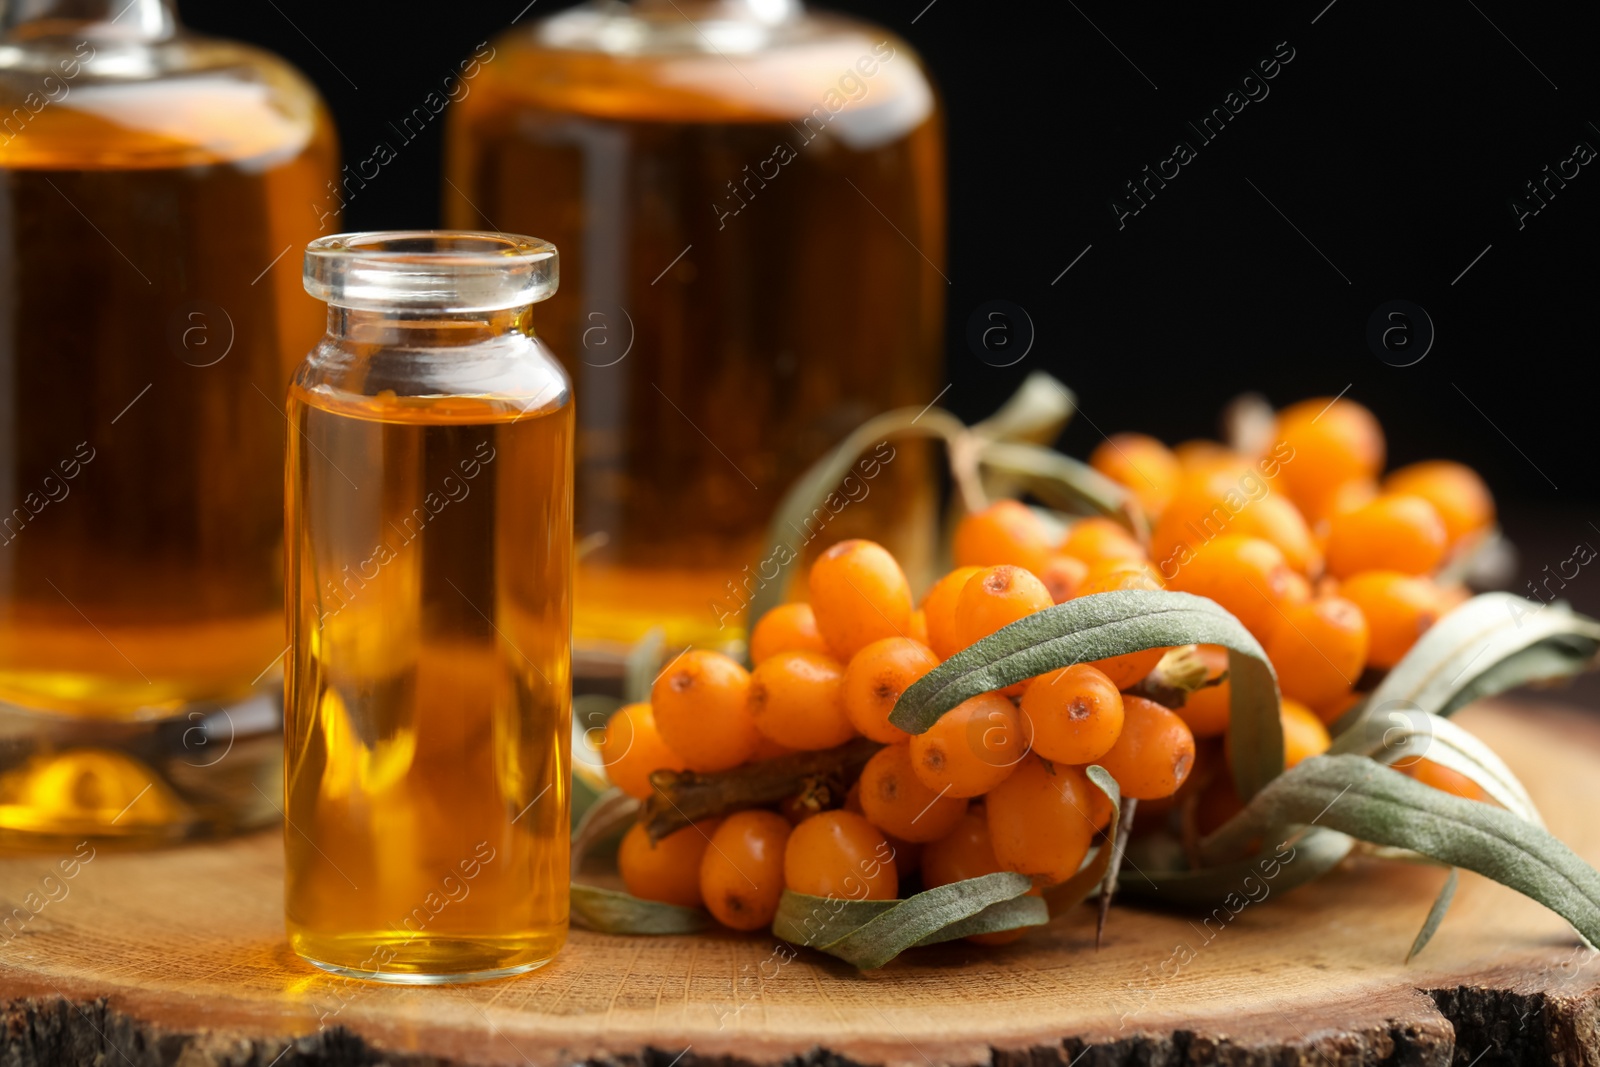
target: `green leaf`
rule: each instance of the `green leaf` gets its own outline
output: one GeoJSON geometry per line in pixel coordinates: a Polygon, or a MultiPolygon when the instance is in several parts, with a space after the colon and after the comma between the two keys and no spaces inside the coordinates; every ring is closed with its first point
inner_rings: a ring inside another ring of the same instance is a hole
{"type": "Polygon", "coordinates": [[[1142,514],[1133,503],[1135,499],[1127,488],[1107,478],[1088,465],[1049,448],[1030,444],[996,441],[980,444],[976,454],[980,467],[1002,473],[1019,489],[1035,496],[1048,507],[1074,514],[1098,514],[1114,519],[1125,526],[1136,537],[1143,538],[1147,532],[1142,514]]]}
{"type": "Polygon", "coordinates": [[[641,935],[666,935],[696,932],[710,926],[710,916],[702,910],[640,899],[620,891],[575,883],[570,888],[570,899],[573,918],[587,928],[601,933],[641,935]]]}
{"type": "Polygon", "coordinates": [[[1048,446],[1056,439],[1075,413],[1077,406],[1076,397],[1068,387],[1047,373],[1035,370],[1029,373],[1015,393],[991,416],[971,426],[971,432],[975,435],[993,440],[1015,440],[1048,446]]]}
{"type": "Polygon", "coordinates": [[[1106,838],[1073,876],[1045,891],[1044,896],[1054,915],[1064,913],[1087,899],[1101,883],[1109,869],[1114,850],[1114,836],[1121,819],[1122,808],[1120,790],[1111,774],[1099,765],[1091,765],[1084,769],[1089,780],[1105,794],[1112,806],[1112,813],[1106,838]]]}
{"type": "Polygon", "coordinates": [[[1121,892],[1149,903],[1173,907],[1215,907],[1223,904],[1231,893],[1250,900],[1264,900],[1270,895],[1284,892],[1317,879],[1339,864],[1352,850],[1356,842],[1346,834],[1315,827],[1291,842],[1285,841],[1244,859],[1196,869],[1186,869],[1181,866],[1181,847],[1171,841],[1170,857],[1132,855],[1120,876],[1121,892]]]}
{"type": "Polygon", "coordinates": [[[1405,848],[1452,866],[1466,868],[1525,894],[1568,920],[1590,944],[1600,941],[1600,875],[1547,831],[1507,811],[1441,792],[1360,755],[1310,757],[1272,782],[1235,817],[1200,844],[1203,858],[1224,857],[1241,850],[1252,839],[1272,840],[1288,826],[1317,824],[1375,844],[1405,848]]]}
{"type": "MultiPolygon", "coordinates": [[[[1414,712],[1407,714],[1391,710],[1391,724],[1384,729],[1380,751],[1369,754],[1380,762],[1393,765],[1410,758],[1424,757],[1467,776],[1483,788],[1496,802],[1521,818],[1541,826],[1543,822],[1527,790],[1500,758],[1482,741],[1452,721],[1440,716],[1414,712]]],[[[1376,730],[1381,720],[1374,719],[1372,728],[1376,730]]]]}
{"type": "Polygon", "coordinates": [[[1451,868],[1448,876],[1433,904],[1406,957],[1406,963],[1416,956],[1430,941],[1444,917],[1452,901],[1459,882],[1458,872],[1455,868],[1451,868]]]}
{"type": "Polygon", "coordinates": [[[752,567],[762,577],[749,605],[746,626],[752,630],[762,615],[784,601],[788,572],[811,541],[827,528],[814,520],[816,514],[867,450],[887,439],[910,436],[940,438],[953,448],[969,434],[963,422],[941,408],[905,408],[889,411],[865,422],[804,472],[785,493],[769,525],[759,566],[752,567]],[[767,570],[776,572],[768,579],[767,570]]]}
{"type": "Polygon", "coordinates": [[[1152,648],[1192,644],[1213,644],[1228,647],[1232,702],[1229,740],[1236,786],[1242,799],[1250,797],[1283,770],[1284,756],[1276,677],[1262,648],[1237,619],[1209,599],[1171,591],[1123,590],[1080,597],[1034,614],[1005,627],[950,658],[901,694],[889,721],[910,734],[926,732],[941,715],[971,697],[1078,662],[1092,661],[1152,648]]]}
{"type": "Polygon", "coordinates": [[[773,926],[773,934],[785,940],[824,951],[865,971],[883,966],[908,948],[981,933],[1045,924],[1049,912],[1042,898],[1025,897],[1033,883],[1027,876],[1010,872],[999,872],[930,889],[899,901],[857,901],[806,895],[785,890],[773,926]]]}
{"type": "Polygon", "coordinates": [[[1447,716],[1468,703],[1530,681],[1570,675],[1591,667],[1600,653],[1600,623],[1575,613],[1563,603],[1542,605],[1508,593],[1484,593],[1465,602],[1430,628],[1367,698],[1361,713],[1336,737],[1330,753],[1377,754],[1391,711],[1414,711],[1447,716]]]}

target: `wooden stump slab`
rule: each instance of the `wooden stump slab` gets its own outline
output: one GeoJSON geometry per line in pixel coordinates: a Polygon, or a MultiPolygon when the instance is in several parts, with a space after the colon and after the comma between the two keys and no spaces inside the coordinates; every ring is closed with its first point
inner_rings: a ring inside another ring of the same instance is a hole
{"type": "MultiPolygon", "coordinates": [[[[1404,955],[1445,875],[1441,869],[1355,860],[1312,886],[1249,906],[1225,923],[1118,906],[1103,949],[1094,951],[1092,909],[1084,907],[1009,947],[987,948],[960,943],[917,951],[867,976],[809,951],[784,962],[771,935],[629,938],[578,931],[553,965],[521,978],[467,987],[389,987],[330,977],[296,959],[283,940],[280,837],[272,833],[160,853],[121,854],[101,849],[69,879],[45,886],[60,857],[27,854],[0,859],[0,896],[12,918],[0,932],[0,1002],[4,1011],[4,1067],[71,1063],[108,1067],[300,1067],[307,1064],[552,1064],[587,1062],[687,1067],[705,1063],[940,1064],[1410,1064],[1600,1064],[1600,964],[1561,920],[1514,893],[1468,873],[1434,942],[1409,966],[1404,955]]],[[[1591,862],[1600,861],[1600,717],[1536,706],[1503,704],[1470,708],[1459,718],[1500,752],[1526,783],[1554,831],[1591,862]]]]}

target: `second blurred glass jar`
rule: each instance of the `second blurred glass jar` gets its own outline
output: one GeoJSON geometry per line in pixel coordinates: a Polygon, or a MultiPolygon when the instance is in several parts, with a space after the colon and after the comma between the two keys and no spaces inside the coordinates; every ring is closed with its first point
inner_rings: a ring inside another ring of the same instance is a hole
{"type": "Polygon", "coordinates": [[[564,287],[549,306],[547,335],[558,339],[579,398],[577,527],[581,536],[574,636],[586,652],[612,649],[662,625],[671,644],[727,642],[741,637],[741,611],[766,562],[856,535],[883,540],[915,571],[926,557],[936,498],[930,450],[900,443],[886,446],[840,507],[802,524],[783,547],[762,543],[777,502],[798,474],[865,419],[893,407],[928,404],[937,394],[944,305],[945,202],[942,116],[932,87],[912,49],[888,32],[842,17],[806,13],[794,0],[641,0],[581,6],[501,37],[473,64],[447,133],[446,222],[542,233],[564,250],[564,287]]]}
{"type": "Polygon", "coordinates": [[[12,0],[0,3],[0,737],[0,838],[104,834],[162,839],[272,819],[271,743],[278,726],[277,695],[261,692],[283,650],[281,468],[286,424],[281,401],[293,366],[321,332],[321,308],[299,289],[297,251],[323,227],[336,230],[336,142],[325,110],[309,83],[281,60],[250,47],[188,34],[164,0],[12,0]]]}

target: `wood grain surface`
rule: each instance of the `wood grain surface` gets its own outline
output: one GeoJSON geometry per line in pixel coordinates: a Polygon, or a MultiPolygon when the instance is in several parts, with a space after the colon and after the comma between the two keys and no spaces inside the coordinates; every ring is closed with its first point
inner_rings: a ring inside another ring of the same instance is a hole
{"type": "MultiPolygon", "coordinates": [[[[1439,869],[1354,860],[1315,885],[1250,905],[1225,924],[1119,905],[1098,953],[1088,906],[1008,947],[942,946],[916,951],[877,973],[865,974],[805,950],[788,961],[771,935],[628,938],[577,931],[554,964],[527,976],[483,985],[426,989],[381,986],[327,976],[291,954],[281,931],[281,839],[268,834],[160,853],[120,854],[101,849],[65,879],[58,856],[28,855],[0,859],[0,895],[11,918],[0,932],[0,999],[4,1065],[300,1067],[309,1064],[707,1064],[1178,1064],[1586,1064],[1600,1062],[1600,964],[1561,920],[1514,893],[1468,873],[1434,942],[1409,966],[1403,957],[1445,874],[1439,869]]],[[[1524,779],[1553,830],[1592,863],[1600,859],[1600,717],[1546,707],[1499,705],[1470,708],[1459,719],[1495,747],[1524,779]]]]}

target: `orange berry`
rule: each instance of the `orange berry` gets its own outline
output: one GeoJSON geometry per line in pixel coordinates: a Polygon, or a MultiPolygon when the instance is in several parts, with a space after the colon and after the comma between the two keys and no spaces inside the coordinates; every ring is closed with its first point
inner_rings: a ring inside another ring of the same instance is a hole
{"type": "Polygon", "coordinates": [[[898,873],[894,851],[879,831],[863,816],[842,809],[821,813],[801,823],[790,835],[784,856],[784,879],[788,888],[795,892],[819,897],[858,900],[893,900],[898,893],[898,873]]]}
{"type": "MultiPolygon", "coordinates": [[[[1308,514],[1307,518],[1316,523],[1325,524],[1340,516],[1359,509],[1377,498],[1379,491],[1375,480],[1368,478],[1357,478],[1343,483],[1327,494],[1321,503],[1319,513],[1308,514]]],[[[1325,525],[1318,528],[1325,529],[1325,525]]]]}
{"type": "Polygon", "coordinates": [[[1146,562],[1125,559],[1104,561],[1091,565],[1077,591],[1076,596],[1126,589],[1150,589],[1159,590],[1165,588],[1165,582],[1154,566],[1146,562]]]}
{"type": "Polygon", "coordinates": [[[1423,758],[1418,758],[1399,770],[1422,783],[1452,795],[1471,800],[1492,802],[1487,792],[1473,779],[1442,764],[1423,758]]]}
{"type": "Polygon", "coordinates": [[[1218,442],[1204,439],[1191,439],[1174,446],[1173,453],[1183,474],[1200,473],[1210,473],[1220,470],[1233,470],[1248,465],[1248,460],[1238,453],[1218,442]]]}
{"type": "MultiPolygon", "coordinates": [[[[948,833],[923,847],[920,866],[924,888],[933,888],[1005,870],[994,855],[985,812],[979,808],[964,812],[948,833]]],[[[966,939],[977,944],[994,945],[1010,943],[1025,933],[1025,928],[989,934],[971,935],[966,939]]],[[[1029,891],[1029,895],[1038,895],[1036,888],[1029,891]]]]}
{"type": "Polygon", "coordinates": [[[1028,570],[1019,567],[1002,565],[987,568],[970,578],[963,588],[957,605],[956,618],[957,634],[963,648],[994,633],[1007,625],[1054,605],[1051,595],[1040,580],[1028,570]]]}
{"type": "Polygon", "coordinates": [[[1005,870],[994,856],[983,807],[976,806],[964,811],[945,834],[924,847],[920,864],[924,885],[930,888],[966,880],[1005,870]]]}
{"type": "Polygon", "coordinates": [[[1030,757],[986,796],[984,805],[991,844],[996,860],[1006,869],[1039,877],[1047,883],[1059,883],[1078,872],[1096,832],[1091,820],[1091,794],[1099,792],[1080,770],[1030,757]]]}
{"type": "Polygon", "coordinates": [[[1491,526],[1495,518],[1495,505],[1487,485],[1475,471],[1461,464],[1443,460],[1417,462],[1392,472],[1384,479],[1384,490],[1389,493],[1407,494],[1423,498],[1432,504],[1446,528],[1447,541],[1453,546],[1464,538],[1491,526]]]}
{"type": "Polygon", "coordinates": [[[1314,589],[1310,581],[1302,574],[1292,570],[1287,577],[1285,584],[1284,606],[1291,604],[1303,604],[1313,599],[1314,589]]]}
{"type": "Polygon", "coordinates": [[[1124,721],[1122,731],[1113,747],[1097,761],[1115,778],[1124,796],[1144,800],[1172,796],[1188,776],[1195,759],[1194,737],[1182,719],[1164,706],[1140,697],[1124,696],[1124,721]]]}
{"type": "Polygon", "coordinates": [[[1292,456],[1282,463],[1282,473],[1289,495],[1305,512],[1321,514],[1321,502],[1342,484],[1353,479],[1375,477],[1383,466],[1385,443],[1380,425],[1369,410],[1351,399],[1314,398],[1292,405],[1278,413],[1275,440],[1292,450],[1292,456]]]}
{"type": "Polygon", "coordinates": [[[1284,736],[1285,769],[1291,768],[1308,758],[1325,752],[1331,744],[1329,732],[1321,720],[1312,710],[1296,700],[1285,698],[1280,703],[1280,719],[1284,736]]]}
{"type": "Polygon", "coordinates": [[[860,801],[865,817],[883,832],[908,842],[927,842],[943,836],[967,809],[966,799],[943,796],[924,785],[914,772],[908,743],[888,745],[872,757],[862,771],[860,801]]]}
{"type": "Polygon", "coordinates": [[[1443,558],[1446,542],[1446,529],[1436,510],[1422,497],[1394,494],[1379,497],[1367,505],[1332,519],[1326,548],[1328,572],[1341,579],[1368,570],[1390,570],[1413,574],[1426,574],[1435,569],[1443,558]]]}
{"type": "Polygon", "coordinates": [[[1030,748],[1025,721],[1012,701],[992,691],[970,698],[944,714],[930,729],[909,739],[914,772],[925,786],[946,796],[966,798],[986,793],[1009,775],[1030,748]]]}
{"type": "Polygon", "coordinates": [[[922,609],[926,622],[930,648],[943,660],[954,655],[964,647],[959,639],[956,623],[956,612],[962,590],[968,580],[984,568],[975,566],[956,568],[937,581],[924,598],[922,609]]]}
{"type": "Polygon", "coordinates": [[[1136,684],[1152,671],[1169,649],[1155,648],[1094,661],[1089,664],[1104,673],[1118,689],[1126,689],[1136,684]]]}
{"type": "Polygon", "coordinates": [[[1312,706],[1327,705],[1352,688],[1360,676],[1367,659],[1370,638],[1366,621],[1357,605],[1341,597],[1326,597],[1302,603],[1284,605],[1283,614],[1263,647],[1278,675],[1280,689],[1285,696],[1312,706]]]}
{"type": "Polygon", "coordinates": [[[1151,536],[1150,556],[1162,576],[1170,580],[1191,555],[1211,540],[1224,535],[1255,537],[1268,541],[1280,549],[1291,569],[1304,573],[1313,570],[1321,560],[1306,519],[1287,497],[1270,494],[1267,480],[1251,467],[1238,477],[1193,478],[1186,480],[1151,536]]]}
{"type": "Polygon", "coordinates": [[[1092,516],[1076,520],[1069,529],[1057,552],[1077,558],[1090,565],[1109,560],[1124,560],[1143,561],[1146,557],[1144,549],[1123,526],[1111,519],[1101,516],[1092,516]]]}
{"type": "Polygon", "coordinates": [[[866,646],[849,661],[843,677],[842,699],[845,712],[856,731],[873,740],[888,743],[904,741],[909,735],[888,722],[888,717],[902,693],[920,678],[939,665],[939,658],[928,648],[908,638],[885,638],[866,646]]]}
{"type": "Polygon", "coordinates": [[[1121,731],[1123,720],[1123,698],[1117,688],[1104,673],[1084,662],[1049,672],[1034,679],[1021,698],[1021,710],[1029,723],[1035,751],[1051,761],[1067,764],[1091,764],[1112,747],[1121,731]]]}
{"type": "Polygon", "coordinates": [[[757,665],[780,652],[807,651],[829,654],[829,649],[817,629],[815,617],[809,604],[789,603],[774,608],[761,617],[754,628],[749,643],[751,662],[757,665]]]}
{"type": "Polygon", "coordinates": [[[607,721],[596,748],[606,766],[608,780],[628,795],[640,799],[648,799],[654,791],[649,781],[649,774],[658,769],[680,771],[686,768],[685,762],[668,746],[659,733],[650,703],[634,703],[620,708],[607,721]]]}
{"type": "Polygon", "coordinates": [[[1106,439],[1090,455],[1090,465],[1102,474],[1130,490],[1148,515],[1159,516],[1176,488],[1181,472],[1179,460],[1161,441],[1147,435],[1135,433],[1118,433],[1106,439]]]}
{"type": "Polygon", "coordinates": [[[889,552],[874,542],[856,539],[839,542],[828,549],[812,564],[808,580],[810,601],[819,631],[835,657],[845,662],[865,645],[884,637],[908,635],[914,608],[910,588],[904,573],[889,552]]]}
{"type": "Polygon", "coordinates": [[[926,647],[931,647],[930,642],[925,611],[918,609],[913,612],[907,636],[918,643],[926,647]]]}
{"type": "Polygon", "coordinates": [[[699,865],[700,890],[706,907],[722,925],[746,931],[769,927],[774,919],[784,887],[784,855],[792,830],[786,818],[772,811],[748,810],[729,815],[713,833],[699,865]]]}
{"type": "Polygon", "coordinates": [[[1290,594],[1290,571],[1280,550],[1264,540],[1227,535],[1205,544],[1180,566],[1169,584],[1172,589],[1210,598],[1234,615],[1259,640],[1265,640],[1280,618],[1279,609],[1290,594]]]}
{"type": "Polygon", "coordinates": [[[953,559],[958,566],[992,567],[999,565],[1014,565],[1038,573],[1052,552],[1054,539],[1040,517],[1020,501],[1006,499],[998,501],[975,513],[964,516],[957,525],[953,540],[953,559]]]}
{"type": "Polygon", "coordinates": [[[1391,669],[1440,615],[1437,589],[1427,580],[1396,572],[1379,570],[1355,574],[1340,585],[1340,594],[1358,607],[1367,623],[1370,635],[1368,666],[1391,669]]]}
{"type": "Polygon", "coordinates": [[[1299,509],[1286,497],[1273,495],[1255,501],[1234,517],[1230,532],[1242,536],[1256,537],[1274,544],[1283,554],[1288,565],[1302,575],[1319,569],[1322,560],[1309,526],[1299,509]]]}
{"type": "Polygon", "coordinates": [[[1051,557],[1037,575],[1050,594],[1054,603],[1060,604],[1075,597],[1089,572],[1089,566],[1075,557],[1057,554],[1051,557]]]}
{"type": "Polygon", "coordinates": [[[748,706],[757,730],[763,735],[788,748],[805,751],[831,748],[844,743],[856,735],[843,704],[844,668],[830,656],[812,652],[783,652],[759,664],[751,675],[748,693],[748,706]]]}
{"type": "Polygon", "coordinates": [[[694,648],[678,657],[655,679],[650,697],[655,722],[663,739],[690,769],[701,772],[725,771],[749,759],[758,747],[760,736],[746,704],[751,676],[741,665],[722,653],[694,648]]]}
{"type": "MultiPolygon", "coordinates": [[[[1175,714],[1182,718],[1196,738],[1218,737],[1224,734],[1231,719],[1231,685],[1225,678],[1222,682],[1190,692],[1183,706],[1175,710],[1175,714]]],[[[1229,655],[1226,647],[1213,645],[1197,645],[1195,654],[1206,665],[1206,679],[1211,680],[1219,677],[1229,670],[1229,655]]]]}
{"type": "Polygon", "coordinates": [[[676,830],[652,844],[642,823],[635,823],[624,835],[617,853],[618,868],[628,892],[636,898],[690,907],[700,907],[703,902],[700,881],[700,867],[711,836],[720,824],[720,820],[712,819],[676,830]]]}

